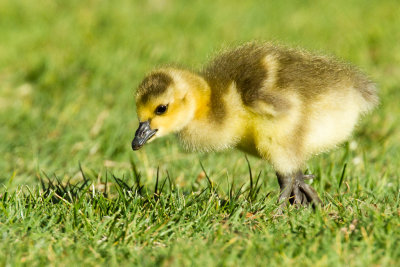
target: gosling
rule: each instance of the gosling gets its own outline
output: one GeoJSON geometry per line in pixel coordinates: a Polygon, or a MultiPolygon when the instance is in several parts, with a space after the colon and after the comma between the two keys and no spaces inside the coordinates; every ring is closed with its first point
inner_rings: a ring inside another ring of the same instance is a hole
{"type": "Polygon", "coordinates": [[[150,73],[139,85],[136,95],[136,103],[139,125],[132,143],[132,150],[138,150],[147,142],[171,133],[176,133],[185,149],[195,151],[218,151],[230,148],[236,148],[270,162],[275,170],[280,188],[279,203],[284,206],[288,203],[299,205],[317,205],[322,203],[316,191],[304,181],[311,175],[304,175],[302,171],[307,160],[313,155],[329,150],[346,140],[350,135],[360,116],[371,110],[379,102],[375,85],[363,74],[353,67],[324,56],[314,55],[305,51],[278,46],[271,44],[249,43],[232,50],[221,53],[198,73],[176,68],[161,68],[150,73]]]}

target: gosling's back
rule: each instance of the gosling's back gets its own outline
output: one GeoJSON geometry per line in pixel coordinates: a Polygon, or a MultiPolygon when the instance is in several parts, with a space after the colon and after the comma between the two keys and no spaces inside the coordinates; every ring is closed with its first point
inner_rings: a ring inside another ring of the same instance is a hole
{"type": "Polygon", "coordinates": [[[314,55],[306,51],[267,44],[250,43],[222,53],[213,60],[200,72],[210,85],[214,100],[218,101],[228,90],[229,86],[234,82],[244,104],[250,106],[257,100],[264,99],[272,104],[278,109],[284,109],[288,103],[276,94],[283,94],[292,91],[307,100],[311,100],[328,91],[347,90],[355,90],[365,99],[365,111],[376,105],[378,101],[375,85],[363,74],[350,65],[325,56],[314,55]]]}

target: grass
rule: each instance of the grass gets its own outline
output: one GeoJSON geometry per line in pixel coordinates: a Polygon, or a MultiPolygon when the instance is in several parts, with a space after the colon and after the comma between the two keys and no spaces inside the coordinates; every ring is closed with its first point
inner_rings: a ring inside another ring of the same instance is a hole
{"type": "Polygon", "coordinates": [[[398,128],[400,121],[400,5],[397,0],[339,1],[220,1],[88,1],[12,1],[0,0],[0,186],[0,266],[27,265],[193,265],[197,266],[268,265],[307,265],[396,266],[400,260],[400,178],[400,132],[398,128]],[[370,75],[380,87],[381,106],[361,121],[351,140],[337,149],[314,158],[307,165],[308,172],[317,174],[312,183],[326,205],[318,210],[289,208],[282,217],[274,217],[278,187],[272,168],[257,158],[249,158],[250,170],[243,153],[235,151],[207,154],[188,154],[181,149],[173,136],[155,141],[137,152],[130,151],[130,143],[137,125],[133,93],[144,74],[156,66],[172,63],[197,69],[218,50],[254,39],[273,41],[334,55],[358,66],[370,75]]]}

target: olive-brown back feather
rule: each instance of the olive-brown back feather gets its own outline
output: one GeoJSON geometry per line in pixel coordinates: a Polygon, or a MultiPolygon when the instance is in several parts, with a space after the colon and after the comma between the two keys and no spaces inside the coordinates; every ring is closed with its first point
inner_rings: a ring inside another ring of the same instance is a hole
{"type": "Polygon", "coordinates": [[[315,55],[301,50],[286,48],[269,44],[249,43],[235,49],[221,53],[200,73],[209,84],[211,89],[211,110],[217,120],[223,120],[225,107],[222,99],[233,81],[241,97],[244,105],[251,106],[257,101],[264,101],[272,106],[278,111],[290,108],[290,104],[281,93],[289,91],[293,91],[304,98],[310,100],[329,90],[346,90],[352,86],[361,93],[367,102],[377,102],[375,87],[367,77],[348,64],[343,63],[328,57],[315,55]],[[275,73],[271,73],[264,61],[267,55],[271,55],[278,64],[278,68],[275,73]],[[266,87],[265,82],[270,75],[276,75],[275,84],[266,87]]]}

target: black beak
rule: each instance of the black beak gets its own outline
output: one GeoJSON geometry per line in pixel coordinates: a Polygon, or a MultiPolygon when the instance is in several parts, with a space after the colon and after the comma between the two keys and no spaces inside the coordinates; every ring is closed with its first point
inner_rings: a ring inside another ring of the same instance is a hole
{"type": "Polygon", "coordinates": [[[153,130],[150,128],[150,124],[149,121],[144,121],[146,122],[140,122],[138,129],[136,131],[135,136],[132,142],[132,148],[133,150],[137,150],[141,148],[157,131],[157,129],[153,130]]]}

